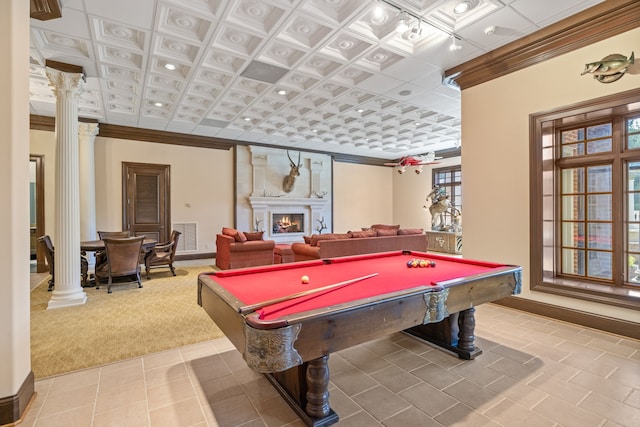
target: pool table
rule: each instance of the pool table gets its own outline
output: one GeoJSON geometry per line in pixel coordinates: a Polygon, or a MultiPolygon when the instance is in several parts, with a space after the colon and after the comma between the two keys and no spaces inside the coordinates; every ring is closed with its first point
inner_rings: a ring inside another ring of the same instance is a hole
{"type": "Polygon", "coordinates": [[[328,357],[332,353],[395,332],[404,331],[438,344],[466,359],[472,359],[482,352],[474,345],[474,306],[520,293],[522,267],[412,251],[397,251],[374,254],[203,273],[198,276],[198,302],[239,351],[252,369],[265,374],[305,423],[311,426],[325,426],[337,422],[338,416],[329,406],[329,380],[328,357]],[[422,259],[423,266],[408,266],[422,259]]]}

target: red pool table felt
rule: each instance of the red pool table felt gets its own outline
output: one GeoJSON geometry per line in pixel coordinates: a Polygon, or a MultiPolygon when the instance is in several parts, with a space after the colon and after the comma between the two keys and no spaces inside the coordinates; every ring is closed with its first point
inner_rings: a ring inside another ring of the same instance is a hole
{"type": "Polygon", "coordinates": [[[417,252],[391,252],[385,253],[332,259],[329,264],[321,260],[215,272],[212,276],[213,280],[232,294],[245,305],[249,305],[353,279],[375,273],[379,275],[355,283],[268,306],[258,310],[259,318],[265,320],[273,320],[292,314],[323,308],[330,306],[424,286],[434,286],[441,282],[488,272],[505,265],[495,263],[417,252]],[[408,268],[406,263],[414,258],[436,262],[436,267],[408,268]],[[309,276],[309,284],[303,284],[301,280],[302,275],[309,276]]]}

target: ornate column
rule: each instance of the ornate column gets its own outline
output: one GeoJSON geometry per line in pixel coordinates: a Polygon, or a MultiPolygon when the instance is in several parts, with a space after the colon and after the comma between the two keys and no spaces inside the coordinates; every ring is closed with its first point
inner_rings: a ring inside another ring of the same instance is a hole
{"type": "MultiPolygon", "coordinates": [[[[80,205],[80,241],[97,239],[96,220],[95,175],[95,167],[94,146],[95,138],[99,130],[97,123],[79,123],[79,177],[80,205]]],[[[91,268],[95,263],[95,258],[93,252],[86,254],[91,268]]]]}
{"type": "Polygon", "coordinates": [[[78,96],[84,84],[83,74],[65,72],[47,67],[47,75],[56,95],[56,123],[55,127],[56,139],[55,203],[55,287],[47,308],[56,308],[84,304],[87,297],[80,284],[80,241],[79,168],[78,129],[78,96]]]}

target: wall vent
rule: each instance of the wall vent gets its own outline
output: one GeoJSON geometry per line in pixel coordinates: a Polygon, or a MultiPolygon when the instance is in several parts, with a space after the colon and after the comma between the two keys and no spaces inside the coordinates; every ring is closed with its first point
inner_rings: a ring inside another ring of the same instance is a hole
{"type": "Polygon", "coordinates": [[[176,251],[179,252],[197,251],[197,223],[193,222],[187,222],[185,223],[173,223],[173,229],[182,233],[178,241],[178,245],[176,251]]]}

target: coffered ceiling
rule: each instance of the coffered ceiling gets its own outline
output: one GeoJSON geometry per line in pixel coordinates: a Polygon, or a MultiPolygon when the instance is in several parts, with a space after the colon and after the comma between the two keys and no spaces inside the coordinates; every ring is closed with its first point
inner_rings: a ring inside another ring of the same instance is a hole
{"type": "Polygon", "coordinates": [[[468,0],[470,11],[458,14],[454,10],[460,0],[60,0],[62,17],[44,21],[31,19],[30,105],[32,115],[55,116],[55,97],[46,76],[45,60],[82,66],[87,79],[79,104],[79,116],[104,123],[243,141],[254,143],[388,159],[458,148],[462,142],[460,131],[460,91],[443,83],[442,72],[601,2],[597,0],[468,0]],[[401,18],[409,26],[405,31],[396,31],[401,18]]]}

